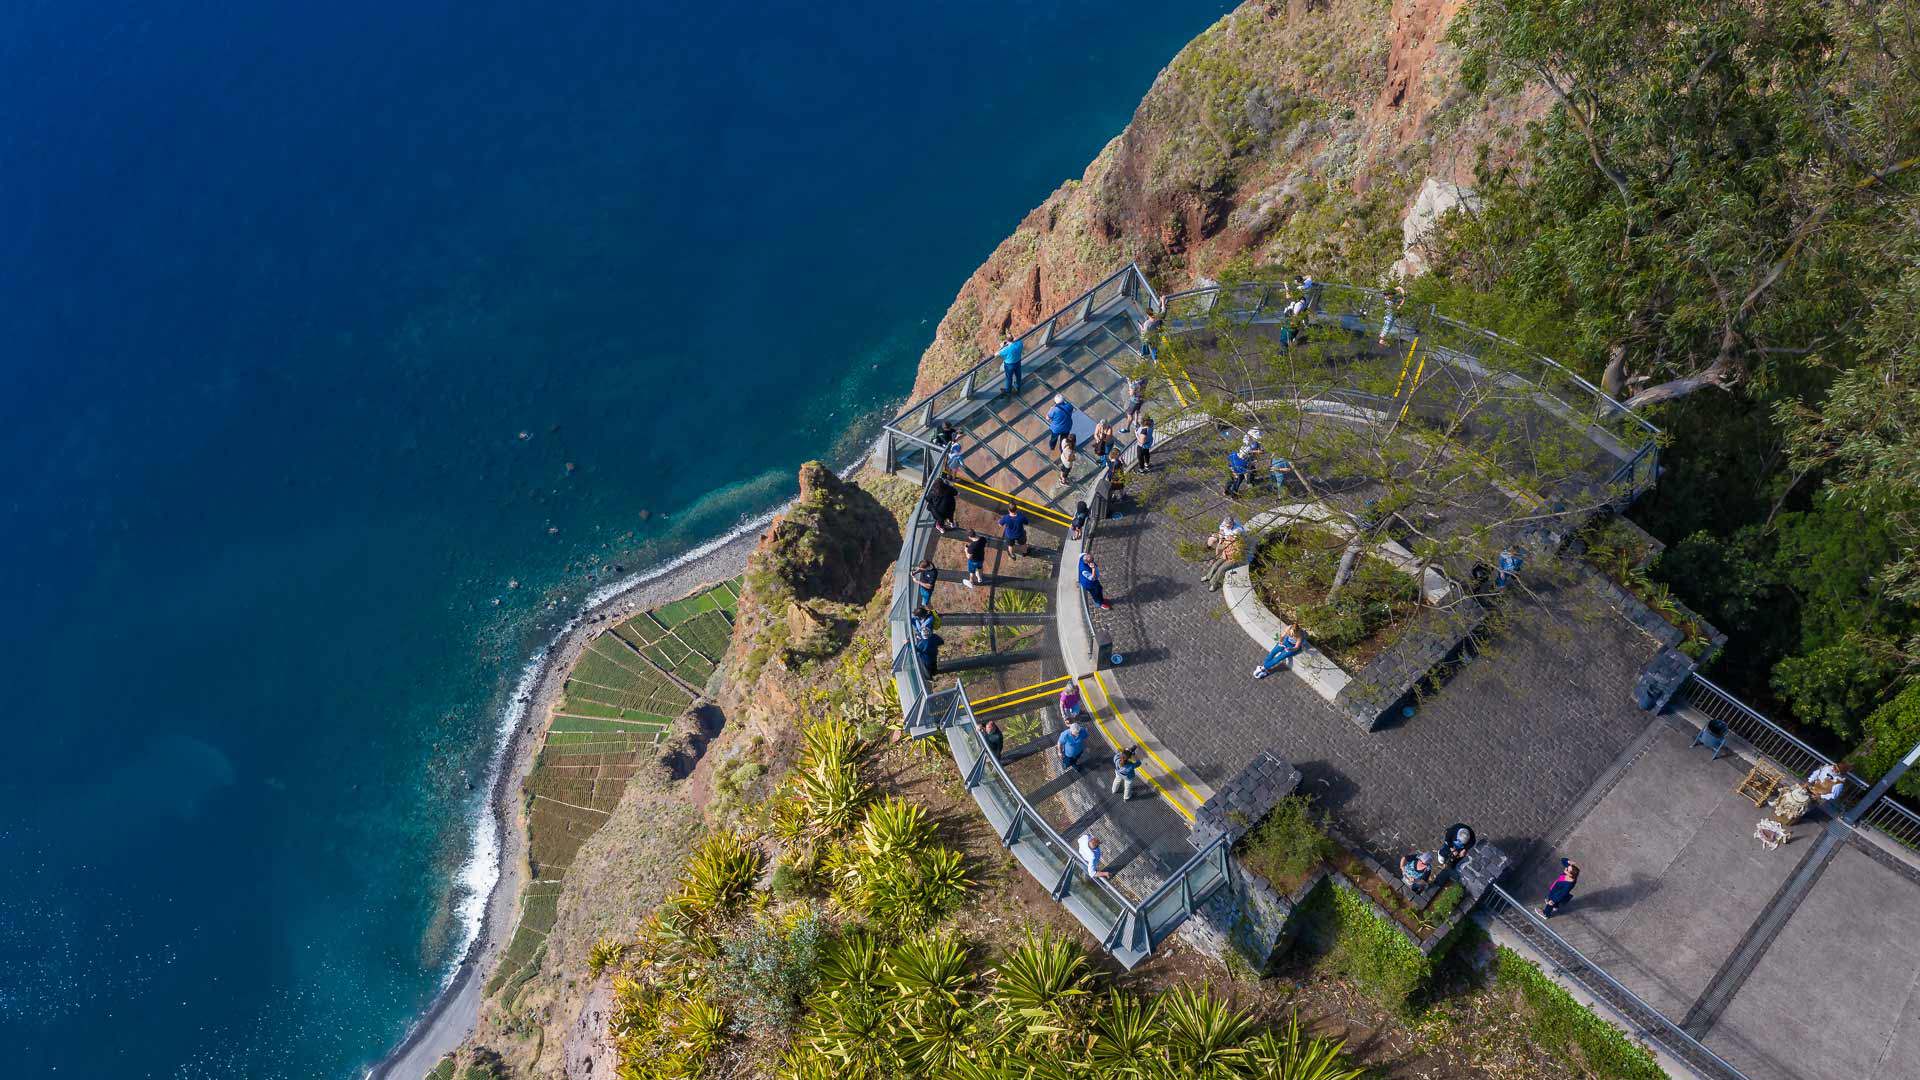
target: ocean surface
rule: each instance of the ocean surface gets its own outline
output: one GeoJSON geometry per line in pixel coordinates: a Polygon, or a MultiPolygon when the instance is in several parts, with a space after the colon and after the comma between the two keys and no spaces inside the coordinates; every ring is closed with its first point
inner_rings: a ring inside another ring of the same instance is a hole
{"type": "Polygon", "coordinates": [[[383,1054],[431,999],[471,932],[475,823],[509,695],[529,660],[590,591],[709,539],[787,497],[798,462],[856,451],[879,409],[899,399],[955,288],[1022,216],[1118,132],[1161,65],[1230,3],[1065,2],[746,4],[587,0],[563,5],[347,0],[307,5],[15,0],[0,15],[0,219],[0,676],[11,700],[0,787],[0,1056],[7,1076],[346,1078],[383,1054]]]}

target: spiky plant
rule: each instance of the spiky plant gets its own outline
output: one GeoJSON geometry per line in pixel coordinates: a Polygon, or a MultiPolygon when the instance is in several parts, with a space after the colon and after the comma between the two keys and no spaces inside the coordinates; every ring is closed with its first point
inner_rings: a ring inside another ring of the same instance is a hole
{"type": "Polygon", "coordinates": [[[817,989],[809,999],[802,1044],[808,1052],[829,1064],[829,1074],[838,1077],[892,1076],[900,1071],[889,1042],[897,1027],[884,978],[888,949],[868,933],[856,929],[831,945],[820,967],[817,989]]]}
{"type": "Polygon", "coordinates": [[[725,1039],[727,1015],[721,1008],[703,997],[695,996],[682,1002],[675,1011],[670,1034],[675,1052],[685,1055],[689,1060],[706,1061],[721,1046],[725,1039]]]}
{"type": "Polygon", "coordinates": [[[1304,1032],[1296,1012],[1284,1029],[1264,1031],[1253,1039],[1249,1047],[1257,1080],[1358,1080],[1365,1070],[1350,1067],[1344,1058],[1345,1041],[1312,1037],[1304,1032]]]}
{"type": "Polygon", "coordinates": [[[740,834],[731,830],[718,830],[706,836],[682,872],[681,885],[675,899],[694,915],[705,917],[722,914],[745,896],[752,886],[761,868],[761,854],[740,834]]]}
{"type": "Polygon", "coordinates": [[[1162,1023],[1165,1030],[1165,1061],[1177,1074],[1200,1080],[1238,1075],[1250,1059],[1246,1044],[1253,1031],[1253,1021],[1246,1012],[1201,990],[1182,987],[1169,992],[1162,1000],[1162,1023]]]}
{"type": "Polygon", "coordinates": [[[1075,942],[1049,935],[1040,937],[1030,936],[996,965],[995,979],[987,1001],[1009,1037],[1020,1047],[1061,1048],[1078,1037],[1085,1027],[1092,980],[1088,957],[1075,942]]]}
{"type": "Polygon", "coordinates": [[[904,1063],[913,1073],[938,1075],[977,1050],[977,1028],[973,1011],[965,1006],[965,996],[974,979],[966,949],[954,937],[943,935],[927,935],[907,940],[890,951],[882,978],[899,1025],[892,1042],[904,1063]]]}
{"type": "Polygon", "coordinates": [[[1112,1080],[1133,1080],[1149,1075],[1149,1069],[1163,1054],[1164,1033],[1160,1024],[1159,998],[1141,998],[1111,988],[1105,1006],[1096,1015],[1093,1026],[1093,1038],[1087,1052],[1087,1061],[1098,1076],[1112,1080]]]}
{"type": "Polygon", "coordinates": [[[628,949],[629,943],[608,937],[602,937],[593,943],[589,949],[587,959],[589,970],[592,977],[597,978],[610,968],[619,966],[628,949]]]}

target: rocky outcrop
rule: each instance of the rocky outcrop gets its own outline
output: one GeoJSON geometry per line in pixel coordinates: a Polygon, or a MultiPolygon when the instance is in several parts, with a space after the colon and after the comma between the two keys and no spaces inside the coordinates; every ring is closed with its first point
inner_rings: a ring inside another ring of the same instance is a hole
{"type": "Polygon", "coordinates": [[[1182,288],[1198,275],[1226,276],[1267,262],[1344,280],[1379,280],[1405,252],[1404,223],[1428,180],[1449,191],[1470,184],[1483,146],[1496,165],[1512,156],[1527,120],[1543,111],[1547,100],[1536,92],[1475,98],[1457,80],[1459,59],[1444,33],[1465,0],[1315,0],[1245,2],[1190,44],[1161,72],[1125,130],[1105,147],[1079,180],[1066,182],[1030,213],[963,286],[921,362],[915,394],[928,392],[968,367],[1009,332],[1021,332],[1127,260],[1137,261],[1162,290],[1182,288]]]}
{"type": "Polygon", "coordinates": [[[784,650],[790,660],[830,656],[846,643],[858,614],[896,558],[902,538],[894,515],[874,496],[817,461],[803,465],[799,474],[800,493],[794,504],[768,528],[748,563],[749,582],[763,605],[781,610],[786,629],[784,650]]]}

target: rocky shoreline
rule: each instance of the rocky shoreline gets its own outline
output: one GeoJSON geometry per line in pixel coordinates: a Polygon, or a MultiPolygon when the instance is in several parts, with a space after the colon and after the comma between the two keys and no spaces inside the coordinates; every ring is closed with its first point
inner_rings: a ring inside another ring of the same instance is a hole
{"type": "Polygon", "coordinates": [[[518,794],[530,770],[566,676],[594,636],[640,611],[674,601],[742,572],[760,533],[777,510],[734,530],[691,558],[649,576],[644,574],[593,601],[547,649],[531,684],[522,694],[523,720],[510,735],[489,796],[489,810],[499,827],[498,877],[489,895],[482,927],[455,974],[397,1048],[364,1073],[366,1080],[415,1080],[431,1071],[444,1055],[459,1047],[475,1027],[485,984],[512,934],[524,879],[527,834],[518,794]]]}

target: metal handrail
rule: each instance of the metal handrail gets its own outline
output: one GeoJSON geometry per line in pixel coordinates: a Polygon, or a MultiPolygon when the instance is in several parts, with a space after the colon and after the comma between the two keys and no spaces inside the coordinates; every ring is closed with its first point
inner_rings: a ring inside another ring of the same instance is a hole
{"type": "MultiPolygon", "coordinates": [[[[1135,263],[1130,263],[1103,279],[1036,323],[1018,338],[1036,353],[1044,347],[1045,332],[1058,320],[1072,313],[1095,294],[1115,281],[1133,276],[1157,303],[1158,298],[1135,263]],[[1035,346],[1027,340],[1038,335],[1042,337],[1042,344],[1035,346]]],[[[911,416],[982,373],[998,362],[997,354],[988,354],[973,366],[931,393],[913,401],[899,411],[886,426],[899,434],[907,434],[900,430],[911,416]]],[[[1127,291],[1123,288],[1117,298],[1125,298],[1127,291]]]]}
{"type": "Polygon", "coordinates": [[[1545,939],[1573,958],[1572,964],[1560,957],[1549,957],[1557,968],[1578,982],[1596,997],[1604,999],[1607,995],[1587,981],[1582,971],[1598,977],[1607,989],[1654,1022],[1647,1024],[1627,1010],[1619,1010],[1622,1016],[1634,1023],[1642,1035],[1660,1044],[1670,1053],[1698,1067],[1702,1065],[1718,1072],[1722,1080],[1747,1080],[1746,1075],[1610,975],[1549,927],[1542,919],[1496,884],[1482,902],[1489,915],[1512,924],[1517,921],[1529,931],[1545,939]]]}
{"type": "MultiPolygon", "coordinates": [[[[1008,790],[1012,791],[1017,798],[1021,815],[1039,828],[1045,837],[1077,863],[1077,849],[1058,833],[1032,805],[1019,785],[1013,781],[995,755],[986,751],[981,757],[1008,790]]],[[[1081,874],[1108,895],[1108,897],[1130,914],[1138,917],[1140,908],[1108,880],[1081,874]]],[[[957,710],[962,721],[977,725],[978,721],[962,683],[957,683],[959,701],[957,710]]]]}
{"type": "MultiPolygon", "coordinates": [[[[1435,321],[1512,347],[1535,360],[1545,363],[1573,380],[1598,399],[1632,420],[1650,435],[1660,435],[1660,429],[1638,413],[1544,353],[1529,353],[1525,346],[1493,331],[1470,325],[1440,314],[1435,306],[1429,304],[1429,317],[1435,321]]],[[[1167,295],[1161,303],[1168,306],[1176,301],[1202,295],[1217,295],[1231,287],[1216,284],[1185,290],[1167,295]]],[[[1381,290],[1332,282],[1319,282],[1320,287],[1356,293],[1371,299],[1381,299],[1385,295],[1381,290]]],[[[1252,309],[1230,309],[1228,315],[1260,310],[1260,305],[1252,309]]],[[[1366,310],[1354,310],[1346,314],[1364,315],[1366,310]]]]}

